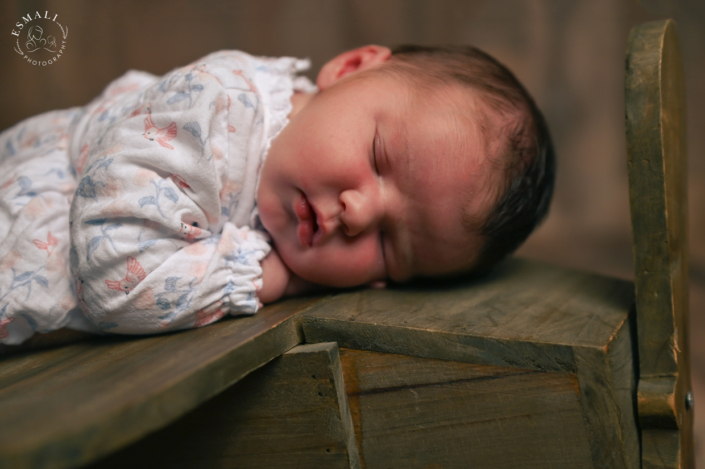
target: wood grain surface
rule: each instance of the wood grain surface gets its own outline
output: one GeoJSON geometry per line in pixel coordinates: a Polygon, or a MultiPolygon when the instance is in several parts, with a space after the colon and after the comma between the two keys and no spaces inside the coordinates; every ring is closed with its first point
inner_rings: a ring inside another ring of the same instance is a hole
{"type": "Polygon", "coordinates": [[[254,372],[199,408],[165,428],[92,465],[88,469],[137,468],[204,469],[236,468],[241,469],[277,469],[281,468],[302,469],[320,468],[333,469],[356,469],[360,467],[352,423],[346,397],[337,345],[326,343],[298,346],[254,372]]]}
{"type": "Polygon", "coordinates": [[[341,357],[346,386],[364,469],[475,468],[499,468],[508,469],[593,468],[593,463],[576,374],[471,364],[382,353],[341,349],[341,357]]]}
{"type": "Polygon", "coordinates": [[[576,372],[572,349],[577,346],[602,347],[609,343],[626,321],[633,302],[633,286],[630,282],[572,270],[519,258],[511,258],[490,276],[478,281],[454,284],[444,287],[424,288],[418,285],[384,290],[363,290],[329,297],[316,304],[301,317],[306,342],[336,341],[343,347],[458,361],[552,371],[576,372]]]}
{"type": "Polygon", "coordinates": [[[691,391],[689,371],[688,308],[687,167],[685,103],[685,85],[675,24],[671,19],[636,26],[630,34],[626,65],[626,118],[631,209],[634,243],[636,299],[639,346],[639,385],[638,406],[643,438],[644,467],[693,467],[692,428],[693,423],[692,412],[686,406],[686,394],[691,391]],[[664,430],[674,432],[674,437],[664,437],[664,430]],[[649,436],[650,429],[660,429],[653,436],[649,436]]]}
{"type": "Polygon", "coordinates": [[[0,361],[0,468],[46,468],[73,467],[84,464],[119,448],[169,423],[212,397],[251,372],[300,343],[303,339],[295,317],[312,304],[314,300],[300,299],[280,303],[263,308],[256,316],[232,319],[199,329],[155,337],[100,338],[38,353],[14,355],[0,361]]]}
{"type": "MultiPolygon", "coordinates": [[[[634,354],[629,318],[633,303],[633,285],[628,282],[513,258],[488,279],[432,289],[414,288],[357,291],[326,298],[301,316],[306,342],[335,342],[346,348],[538,371],[574,374],[577,379],[592,462],[596,467],[615,468],[633,468],[639,465],[638,433],[634,410],[635,379],[633,362],[634,354]]],[[[493,436],[501,442],[504,434],[497,432],[493,436]]],[[[560,437],[561,428],[556,426],[556,438],[560,437]]]]}

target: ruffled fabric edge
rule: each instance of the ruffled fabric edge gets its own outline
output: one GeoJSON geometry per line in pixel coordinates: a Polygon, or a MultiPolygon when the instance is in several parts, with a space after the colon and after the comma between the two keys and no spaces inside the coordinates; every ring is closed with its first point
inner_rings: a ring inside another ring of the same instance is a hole
{"type": "MultiPolygon", "coordinates": [[[[263,57],[255,57],[257,63],[255,80],[260,91],[265,108],[264,122],[265,126],[265,141],[263,146],[262,163],[264,162],[271,146],[272,142],[289,122],[288,117],[292,110],[291,97],[296,90],[309,93],[319,90],[307,77],[297,75],[310,68],[310,60],[290,57],[271,58],[263,57]]],[[[259,173],[256,187],[259,187],[259,173]]]]}

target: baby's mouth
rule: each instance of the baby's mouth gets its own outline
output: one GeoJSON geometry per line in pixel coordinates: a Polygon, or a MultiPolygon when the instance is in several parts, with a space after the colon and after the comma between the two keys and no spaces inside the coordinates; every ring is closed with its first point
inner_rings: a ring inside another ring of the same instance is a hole
{"type": "Polygon", "coordinates": [[[317,215],[314,209],[309,202],[304,193],[301,193],[301,197],[295,202],[295,212],[299,221],[297,232],[301,244],[306,247],[310,247],[313,245],[314,237],[320,229],[317,220],[317,215]]]}

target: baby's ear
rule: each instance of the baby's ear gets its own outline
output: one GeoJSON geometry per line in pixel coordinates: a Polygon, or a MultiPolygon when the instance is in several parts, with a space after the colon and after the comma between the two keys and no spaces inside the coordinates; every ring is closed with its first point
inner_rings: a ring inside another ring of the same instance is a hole
{"type": "Polygon", "coordinates": [[[324,90],[341,79],[348,75],[374,67],[388,60],[391,55],[391,50],[386,47],[374,45],[368,45],[341,54],[331,60],[324,65],[318,75],[317,80],[317,85],[320,90],[324,90]]]}

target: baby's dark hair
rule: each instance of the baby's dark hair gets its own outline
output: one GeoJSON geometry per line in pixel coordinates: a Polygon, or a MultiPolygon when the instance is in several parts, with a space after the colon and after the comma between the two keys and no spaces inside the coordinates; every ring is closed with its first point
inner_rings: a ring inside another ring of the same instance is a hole
{"type": "MultiPolygon", "coordinates": [[[[476,48],[467,46],[453,46],[433,47],[405,45],[392,49],[392,56],[388,64],[393,67],[411,68],[413,78],[426,83],[457,84],[470,88],[491,111],[504,118],[509,117],[510,124],[498,129],[489,129],[481,127],[485,133],[492,132],[506,141],[502,164],[504,168],[503,187],[499,188],[497,202],[487,218],[480,222],[479,233],[484,240],[484,245],[472,268],[472,272],[485,272],[519,247],[547,214],[554,187],[556,159],[553,146],[545,119],[529,94],[512,73],[494,58],[476,48]]],[[[477,230],[477,224],[473,223],[470,229],[477,230]]]]}

